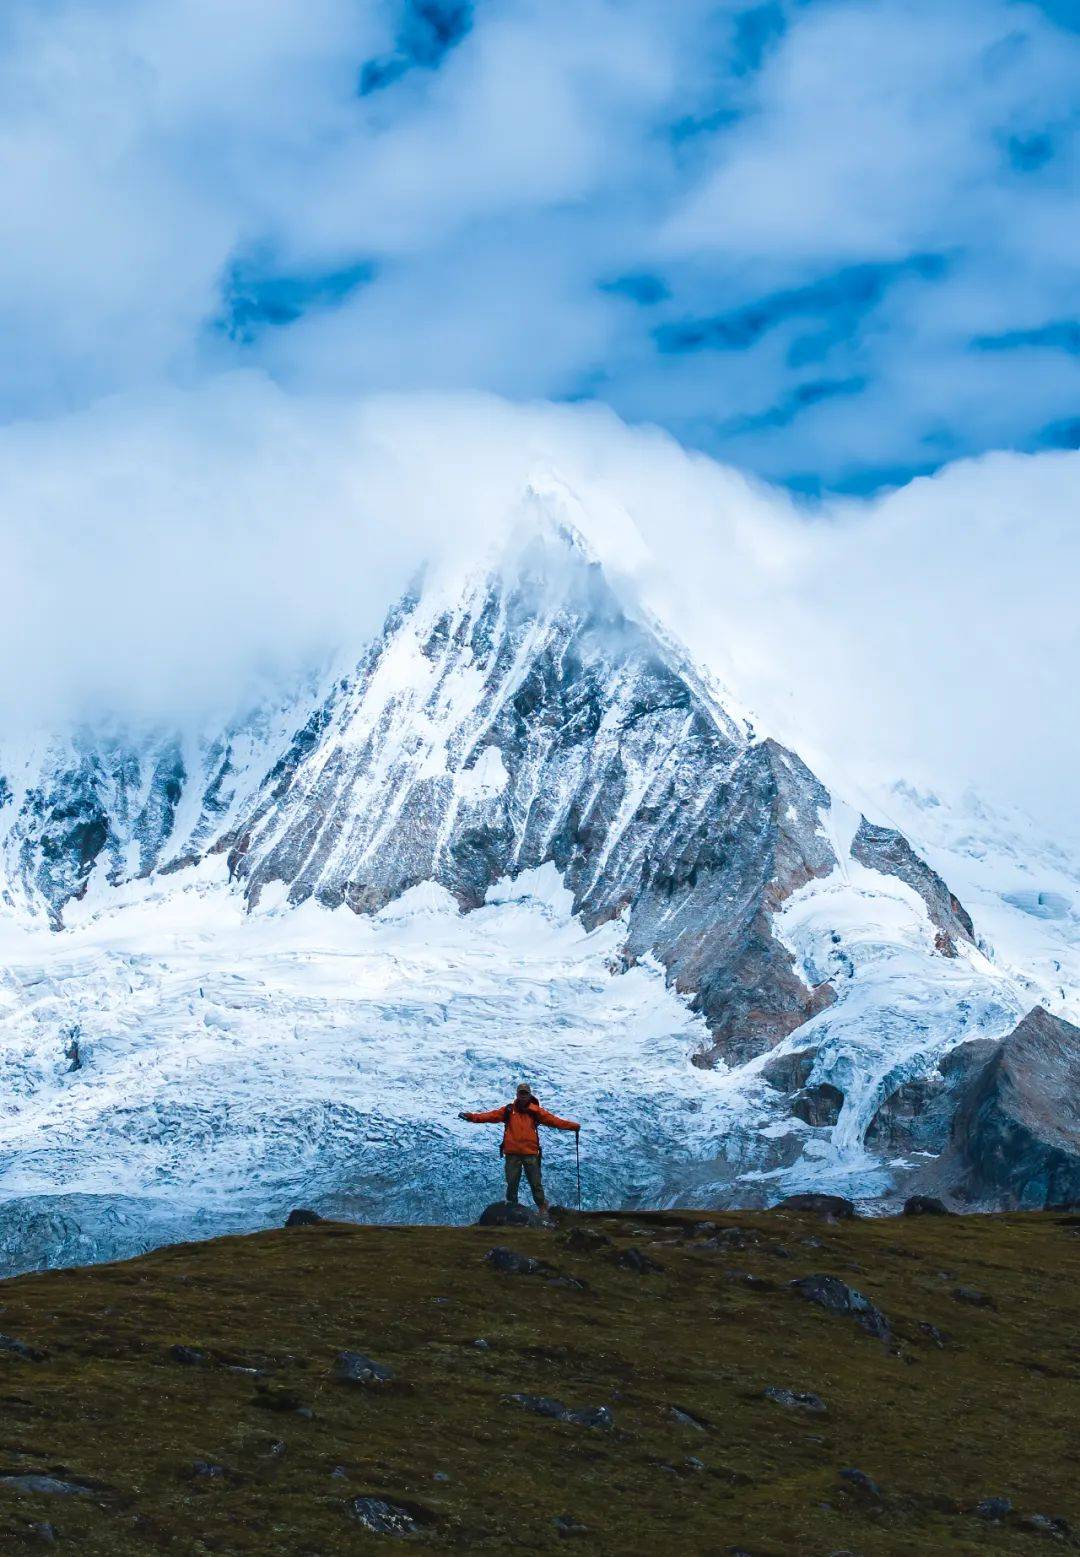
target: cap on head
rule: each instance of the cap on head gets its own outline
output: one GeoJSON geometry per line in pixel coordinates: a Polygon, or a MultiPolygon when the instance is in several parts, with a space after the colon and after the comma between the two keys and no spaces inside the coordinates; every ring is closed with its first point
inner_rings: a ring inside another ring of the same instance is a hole
{"type": "Polygon", "coordinates": [[[516,1092],[519,1097],[532,1097],[532,1089],[527,1083],[520,1083],[517,1087],[516,1092]]]}

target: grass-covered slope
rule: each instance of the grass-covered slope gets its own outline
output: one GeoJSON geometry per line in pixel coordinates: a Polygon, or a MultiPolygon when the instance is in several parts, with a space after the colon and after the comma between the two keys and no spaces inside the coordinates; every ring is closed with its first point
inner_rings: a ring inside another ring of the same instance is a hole
{"type": "Polygon", "coordinates": [[[0,1549],[113,1554],[142,1551],[313,1554],[422,1547],[435,1551],[589,1550],[607,1553],[993,1553],[1073,1547],[1063,1520],[1080,1525],[1080,1219],[1054,1214],[827,1223],[777,1211],[718,1216],[719,1238],[688,1216],[565,1218],[559,1232],[321,1225],[166,1249],[124,1264],[26,1276],[0,1285],[0,1549]],[[888,1321],[824,1309],[789,1284],[822,1273],[858,1290],[888,1321]],[[548,1397],[578,1412],[606,1406],[612,1425],[558,1420],[506,1400],[514,1394],[548,1397]],[[361,1353],[395,1372],[387,1383],[339,1382],[334,1361],[343,1350],[361,1353]],[[545,1262],[556,1270],[502,1275],[484,1256],[497,1245],[545,1262]],[[818,1397],[824,1411],[763,1396],[769,1387],[818,1397]],[[1014,1510],[994,1521],[973,1510],[985,1498],[1009,1498],[1014,1510]],[[409,1535],[373,1534],[369,1521],[399,1520],[409,1535]],[[663,1269],[638,1271],[638,1253],[663,1269]]]}

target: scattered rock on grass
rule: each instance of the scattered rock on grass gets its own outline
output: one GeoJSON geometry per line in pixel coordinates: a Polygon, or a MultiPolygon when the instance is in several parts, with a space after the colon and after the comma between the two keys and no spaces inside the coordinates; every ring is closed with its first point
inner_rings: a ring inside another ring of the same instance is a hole
{"type": "Polygon", "coordinates": [[[171,1347],[168,1354],[170,1360],[182,1366],[193,1367],[207,1366],[208,1360],[207,1356],[202,1350],[179,1344],[171,1347]]]}
{"type": "Polygon", "coordinates": [[[571,1538],[587,1534],[587,1527],[570,1514],[563,1514],[555,1517],[553,1524],[559,1539],[571,1538]]]}
{"type": "Polygon", "coordinates": [[[401,1538],[416,1534],[421,1523],[430,1522],[430,1516],[424,1519],[415,1505],[400,1504],[372,1495],[361,1495],[351,1500],[349,1507],[352,1514],[364,1528],[372,1532],[401,1538]]]}
{"type": "Polygon", "coordinates": [[[936,1197],[921,1195],[910,1196],[905,1202],[902,1214],[906,1216],[937,1215],[947,1215],[951,1214],[943,1201],[936,1197]]]}
{"type": "Polygon", "coordinates": [[[292,1413],[304,1419],[312,1419],[314,1415],[312,1410],[301,1397],[289,1390],[273,1389],[261,1384],[251,1403],[259,1408],[282,1413],[292,1413]]]}
{"type": "Polygon", "coordinates": [[[971,1306],[983,1308],[992,1308],[996,1306],[992,1298],[987,1294],[979,1289],[966,1286],[958,1286],[953,1290],[951,1295],[955,1301],[971,1306]]]}
{"type": "Polygon", "coordinates": [[[39,1362],[44,1361],[48,1355],[45,1351],[37,1349],[18,1339],[0,1333],[0,1351],[28,1361],[39,1362]]]}
{"type": "Polygon", "coordinates": [[[819,1193],[803,1193],[787,1197],[779,1202],[776,1207],[777,1211],[800,1212],[812,1214],[832,1221],[852,1219],[856,1214],[854,1203],[843,1197],[819,1193]]]}
{"type": "Polygon", "coordinates": [[[974,1512],[977,1517],[992,1522],[999,1522],[1007,1517],[1013,1511],[1013,1504],[1009,1498],[1002,1496],[993,1496],[982,1500],[975,1506],[974,1512]]]}
{"type": "Polygon", "coordinates": [[[541,1227],[546,1225],[544,1218],[537,1212],[520,1205],[512,1205],[506,1202],[494,1202],[484,1208],[475,1225],[486,1227],[504,1227],[508,1226],[541,1227]]]}
{"type": "Polygon", "coordinates": [[[89,1486],[44,1474],[0,1475],[0,1486],[18,1492],[36,1495],[77,1496],[94,1496],[95,1489],[89,1486]]]}
{"type": "Polygon", "coordinates": [[[640,1275],[662,1273],[664,1269],[663,1265],[645,1254],[639,1248],[629,1247],[615,1255],[613,1263],[620,1268],[640,1275]]]}
{"type": "Polygon", "coordinates": [[[289,1213],[284,1224],[286,1228],[292,1228],[302,1226],[320,1225],[324,1220],[315,1210],[308,1208],[296,1208],[289,1213]]]}
{"type": "Polygon", "coordinates": [[[581,1253],[594,1253],[604,1248],[611,1246],[611,1239],[600,1232],[588,1228],[574,1227],[563,1240],[564,1247],[572,1252],[581,1253]]]}
{"type": "Polygon", "coordinates": [[[1039,1513],[1019,1515],[1016,1522],[1018,1526],[1033,1533],[1044,1534],[1059,1540],[1067,1539],[1071,1532],[1071,1528],[1065,1519],[1052,1517],[1039,1513]]]}
{"type": "Polygon", "coordinates": [[[336,1357],[333,1370],[334,1378],[343,1383],[369,1386],[387,1383],[394,1378],[394,1370],[387,1365],[378,1363],[365,1355],[350,1351],[342,1351],[336,1357]]]}
{"type": "Polygon", "coordinates": [[[852,1467],[842,1469],[839,1473],[840,1477],[850,1489],[867,1498],[877,1500],[882,1498],[881,1489],[874,1479],[860,1469],[852,1467]]]}
{"type": "Polygon", "coordinates": [[[794,1281],[790,1284],[793,1291],[808,1301],[813,1302],[831,1312],[851,1315],[868,1332],[880,1339],[887,1339],[891,1333],[888,1319],[868,1298],[836,1277],[828,1274],[812,1274],[794,1281]]]}
{"type": "Polygon", "coordinates": [[[769,1386],[762,1390],[763,1397],[789,1409],[796,1409],[815,1414],[824,1413],[827,1409],[823,1400],[817,1395],[811,1392],[797,1391],[785,1387],[769,1386]]]}
{"type": "Polygon", "coordinates": [[[609,1430],[614,1424],[612,1416],[607,1407],[571,1408],[553,1398],[520,1393],[515,1393],[504,1398],[504,1403],[513,1405],[524,1410],[559,1421],[589,1428],[609,1430]]]}
{"type": "Polygon", "coordinates": [[[708,1431],[709,1425],[705,1420],[697,1416],[681,1406],[671,1405],[668,1409],[669,1416],[681,1426],[687,1427],[699,1432],[704,1433],[708,1431]]]}
{"type": "Polygon", "coordinates": [[[485,1262],[498,1272],[505,1274],[527,1275],[552,1274],[552,1267],[545,1262],[510,1249],[497,1247],[490,1250],[485,1257],[485,1262]]]}

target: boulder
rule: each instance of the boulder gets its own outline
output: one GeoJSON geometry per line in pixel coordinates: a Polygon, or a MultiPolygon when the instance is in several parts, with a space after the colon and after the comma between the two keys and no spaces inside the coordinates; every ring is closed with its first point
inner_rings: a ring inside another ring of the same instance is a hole
{"type": "Polygon", "coordinates": [[[350,1351],[342,1351],[336,1357],[333,1370],[333,1377],[344,1384],[368,1386],[386,1384],[394,1379],[394,1370],[387,1365],[378,1363],[366,1355],[350,1351]]]}
{"type": "Polygon", "coordinates": [[[770,1386],[761,1391],[764,1398],[789,1409],[801,1410],[814,1414],[823,1414],[827,1409],[823,1400],[817,1395],[811,1392],[793,1390],[785,1387],[770,1386]]]}
{"type": "Polygon", "coordinates": [[[938,1198],[926,1195],[913,1195],[905,1201],[902,1214],[907,1217],[930,1215],[940,1216],[950,1214],[947,1206],[938,1198]]]}
{"type": "Polygon", "coordinates": [[[939,1059],[934,1069],[925,1075],[908,1078],[884,1098],[868,1126],[865,1139],[871,1149],[890,1154],[917,1152],[939,1154],[948,1147],[954,1115],[964,1090],[994,1055],[998,1047],[996,1039],[974,1039],[956,1046],[939,1059]]]}
{"type": "Polygon", "coordinates": [[[368,1494],[355,1497],[350,1501],[349,1508],[351,1514],[365,1529],[373,1533],[406,1539],[417,1534],[423,1526],[434,1522],[434,1516],[430,1511],[412,1503],[407,1504],[395,1502],[378,1496],[368,1494]]]}
{"type": "Polygon", "coordinates": [[[613,1263],[620,1268],[641,1275],[662,1273],[664,1266],[635,1247],[630,1247],[621,1251],[614,1256],[613,1263]]]}
{"type": "Polygon", "coordinates": [[[504,1403],[513,1405],[523,1410],[562,1422],[594,1429],[610,1430],[614,1425],[610,1410],[604,1406],[581,1408],[572,1408],[552,1398],[521,1393],[516,1393],[504,1398],[504,1403]]]}
{"type": "Polygon", "coordinates": [[[284,1224],[286,1228],[292,1228],[302,1226],[320,1225],[323,1219],[318,1213],[309,1208],[296,1208],[289,1213],[284,1224]]]}
{"type": "Polygon", "coordinates": [[[488,1251],[484,1261],[501,1274],[528,1275],[550,1274],[553,1268],[542,1261],[507,1248],[495,1247],[488,1251]]]}
{"type": "Polygon", "coordinates": [[[580,1253],[595,1253],[611,1246],[611,1239],[602,1233],[589,1228],[575,1227],[566,1236],[563,1241],[564,1247],[571,1252],[580,1253]]]}
{"type": "Polygon", "coordinates": [[[781,1211],[808,1213],[832,1221],[851,1219],[856,1215],[855,1206],[851,1201],[843,1197],[819,1193],[800,1193],[781,1200],[774,1209],[781,1211]]]}
{"type": "Polygon", "coordinates": [[[966,1199],[1022,1209],[1041,1209],[1080,1199],[1080,1029],[1036,1006],[998,1046],[992,1059],[980,1070],[961,1100],[953,1122],[950,1166],[960,1170],[956,1192],[966,1199]]]}
{"type": "Polygon", "coordinates": [[[869,1499],[880,1501],[882,1497],[881,1489],[874,1479],[860,1469],[852,1467],[843,1469],[839,1473],[840,1477],[846,1484],[848,1488],[869,1499]]]}
{"type": "Polygon", "coordinates": [[[831,1312],[854,1317],[859,1324],[871,1334],[883,1340],[890,1336],[890,1324],[885,1315],[865,1296],[836,1277],[828,1274],[813,1274],[790,1282],[791,1289],[799,1296],[831,1312]]]}
{"type": "Polygon", "coordinates": [[[0,1476],[0,1486],[16,1492],[34,1495],[59,1496],[93,1496],[95,1489],[89,1486],[50,1475],[33,1473],[0,1476]]]}
{"type": "Polygon", "coordinates": [[[510,1226],[533,1227],[541,1227],[545,1225],[545,1219],[536,1211],[520,1205],[501,1201],[488,1204],[481,1213],[475,1225],[486,1227],[505,1227],[510,1226]]]}

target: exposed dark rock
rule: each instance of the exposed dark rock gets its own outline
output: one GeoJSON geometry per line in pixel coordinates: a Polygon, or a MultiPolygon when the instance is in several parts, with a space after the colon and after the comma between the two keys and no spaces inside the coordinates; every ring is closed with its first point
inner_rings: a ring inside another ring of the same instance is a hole
{"type": "Polygon", "coordinates": [[[871,1334],[881,1339],[888,1339],[890,1332],[889,1322],[883,1313],[865,1296],[836,1277],[828,1274],[812,1274],[794,1281],[789,1285],[797,1295],[833,1313],[850,1315],[871,1334]]]}
{"type": "Polygon", "coordinates": [[[80,1483],[45,1474],[0,1475],[0,1486],[16,1492],[34,1495],[65,1496],[92,1496],[99,1489],[80,1483]]]}
{"type": "Polygon", "coordinates": [[[506,1403],[516,1406],[523,1410],[562,1422],[594,1429],[610,1430],[614,1424],[610,1410],[604,1406],[585,1408],[572,1408],[550,1397],[519,1393],[504,1397],[506,1403]]]}
{"type": "Polygon", "coordinates": [[[950,1163],[960,1172],[956,1191],[967,1199],[1026,1209],[1039,1209],[1080,1198],[1080,1029],[1036,1006],[998,1046],[996,1053],[975,1078],[960,1102],[953,1124],[950,1163]]]}
{"type": "Polygon", "coordinates": [[[914,1152],[941,1153],[948,1146],[954,1116],[965,1087],[997,1052],[998,1042],[990,1039],[976,1039],[958,1045],[942,1056],[933,1070],[926,1075],[907,1079],[882,1101],[872,1119],[865,1136],[866,1143],[871,1149],[885,1153],[905,1153],[914,1152]]]}
{"type": "Polygon", "coordinates": [[[951,1294],[955,1301],[974,1307],[987,1308],[992,1308],[996,1306],[992,1298],[987,1294],[979,1289],[968,1286],[959,1286],[954,1289],[951,1294]]]}
{"type": "Polygon", "coordinates": [[[552,1274],[552,1267],[545,1262],[510,1249],[497,1247],[490,1250],[484,1258],[491,1267],[502,1274],[526,1275],[552,1274]]]}
{"type": "Polygon", "coordinates": [[[368,1386],[384,1384],[391,1381],[395,1377],[394,1370],[387,1365],[378,1363],[366,1355],[350,1351],[342,1351],[336,1357],[333,1370],[333,1377],[343,1383],[368,1386]]]}
{"type": "Polygon", "coordinates": [[[180,1344],[171,1347],[168,1354],[170,1360],[182,1366],[193,1367],[207,1366],[209,1360],[206,1353],[199,1349],[180,1344]]]}
{"type": "Polygon", "coordinates": [[[259,1385],[251,1403],[261,1409],[284,1413],[294,1413],[303,1418],[311,1418],[313,1414],[312,1410],[302,1398],[291,1390],[271,1388],[265,1385],[259,1385]]]}
{"type": "Polygon", "coordinates": [[[812,1127],[830,1127],[836,1124],[844,1103],[844,1095],[842,1091],[829,1083],[821,1083],[806,1089],[794,1099],[790,1108],[793,1115],[812,1127]]]}
{"type": "Polygon", "coordinates": [[[316,1212],[308,1208],[298,1208],[291,1211],[288,1215],[284,1225],[288,1228],[303,1226],[320,1225],[324,1219],[316,1212]]]}
{"type": "Polygon", "coordinates": [[[874,1479],[860,1469],[851,1467],[842,1469],[839,1474],[849,1489],[869,1499],[880,1501],[882,1497],[881,1489],[874,1479]]]}
{"type": "Polygon", "coordinates": [[[1028,1513],[1017,1516],[1016,1525],[1020,1528],[1034,1533],[1047,1535],[1060,1541],[1069,1537],[1071,1533],[1071,1527],[1065,1519],[1058,1517],[1053,1517],[1040,1513],[1028,1513]]]}
{"type": "Polygon", "coordinates": [[[631,1247],[617,1253],[614,1257],[613,1263],[620,1268],[640,1275],[662,1273],[664,1266],[635,1247],[631,1247]]]}
{"type": "Polygon", "coordinates": [[[364,1528],[373,1533],[401,1538],[417,1534],[421,1527],[434,1521],[434,1516],[427,1510],[422,1510],[418,1505],[397,1503],[374,1495],[361,1495],[352,1499],[349,1504],[350,1513],[364,1528]]]}
{"type": "Polygon", "coordinates": [[[937,1216],[950,1214],[947,1206],[938,1198],[926,1195],[915,1195],[910,1197],[905,1201],[902,1214],[909,1217],[931,1215],[937,1216]]]}
{"type": "Polygon", "coordinates": [[[580,1253],[595,1253],[611,1246],[611,1238],[590,1228],[574,1227],[563,1240],[564,1247],[571,1252],[580,1253]]]}
{"type": "Polygon", "coordinates": [[[2,1334],[0,1334],[0,1352],[20,1358],[27,1361],[40,1362],[45,1360],[49,1356],[47,1352],[31,1346],[19,1339],[2,1334]]]}
{"type": "Polygon", "coordinates": [[[538,1212],[521,1205],[512,1205],[504,1201],[499,1201],[488,1205],[481,1213],[475,1225],[487,1227],[519,1226],[528,1227],[543,1227],[544,1219],[538,1212]]]}
{"type": "Polygon", "coordinates": [[[1013,1503],[1008,1497],[998,1496],[994,1496],[981,1500],[973,1510],[977,1517],[993,1522],[999,1522],[1007,1517],[1013,1510],[1013,1503]]]}
{"type": "Polygon", "coordinates": [[[762,1392],[763,1397],[786,1408],[800,1410],[815,1414],[823,1414],[827,1409],[823,1400],[813,1392],[797,1391],[784,1387],[768,1386],[762,1392]]]}
{"type": "Polygon", "coordinates": [[[788,1093],[794,1093],[805,1087],[811,1075],[818,1051],[815,1047],[772,1057],[762,1066],[761,1075],[775,1089],[788,1093]]]}
{"type": "Polygon", "coordinates": [[[948,956],[955,956],[957,940],[972,941],[974,932],[970,917],[942,879],[915,852],[906,838],[899,831],[870,823],[864,816],[857,831],[851,847],[852,858],[872,869],[897,877],[913,888],[924,901],[931,922],[940,933],[938,949],[948,956]]]}
{"type": "Polygon", "coordinates": [[[588,1534],[588,1527],[569,1514],[563,1514],[558,1516],[552,1521],[557,1535],[561,1539],[572,1538],[588,1534]]]}
{"type": "Polygon", "coordinates": [[[703,1433],[708,1431],[710,1424],[700,1417],[689,1411],[684,1407],[672,1404],[669,1408],[669,1416],[679,1425],[703,1433]]]}
{"type": "Polygon", "coordinates": [[[828,1194],[814,1193],[802,1193],[787,1197],[779,1202],[775,1209],[782,1211],[809,1213],[825,1219],[834,1221],[850,1219],[856,1215],[854,1203],[843,1197],[828,1194]]]}

